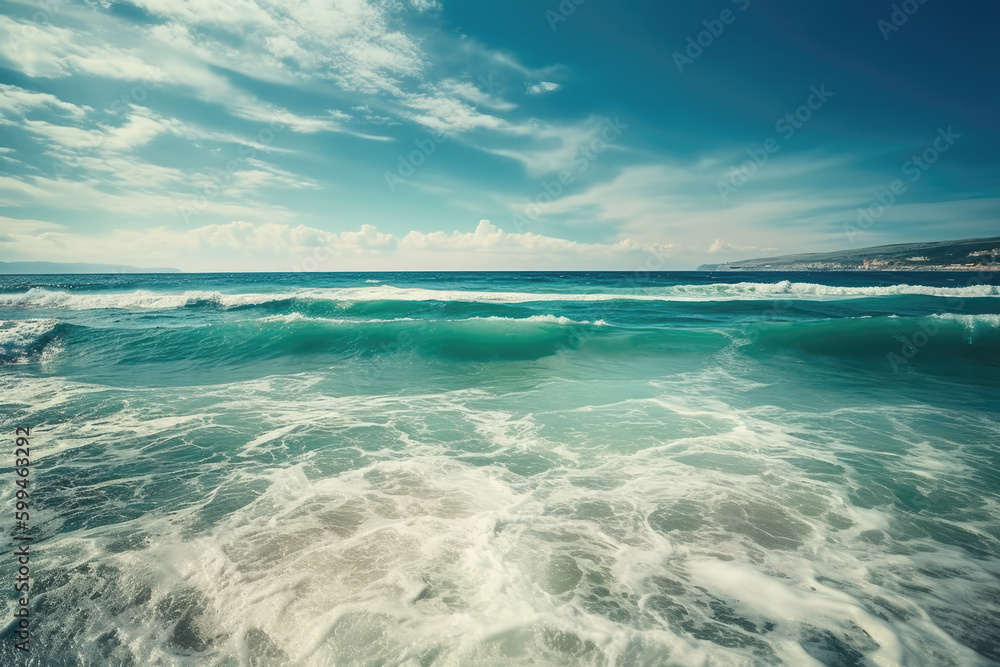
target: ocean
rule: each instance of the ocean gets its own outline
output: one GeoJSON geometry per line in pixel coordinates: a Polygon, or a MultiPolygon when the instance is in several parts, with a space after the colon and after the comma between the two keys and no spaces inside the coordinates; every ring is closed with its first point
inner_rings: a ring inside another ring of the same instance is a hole
{"type": "MultiPolygon", "coordinates": [[[[988,665],[1000,660],[1000,278],[973,274],[863,273],[501,273],[0,275],[0,420],[8,445],[0,494],[7,536],[31,536],[31,665],[988,665]],[[30,526],[16,527],[15,428],[30,428],[30,526]]],[[[0,560],[5,589],[0,664],[26,664],[16,643],[15,555],[11,546],[0,560]]]]}

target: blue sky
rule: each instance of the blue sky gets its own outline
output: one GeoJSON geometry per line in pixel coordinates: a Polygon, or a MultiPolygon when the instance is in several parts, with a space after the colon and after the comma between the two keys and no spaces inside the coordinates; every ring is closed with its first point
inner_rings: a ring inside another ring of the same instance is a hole
{"type": "Polygon", "coordinates": [[[735,0],[654,2],[590,0],[481,2],[437,0],[170,0],[13,2],[3,4],[0,26],[0,260],[90,261],[199,270],[640,269],[682,270],[744,257],[999,234],[1000,212],[997,4],[981,2],[735,0]]]}

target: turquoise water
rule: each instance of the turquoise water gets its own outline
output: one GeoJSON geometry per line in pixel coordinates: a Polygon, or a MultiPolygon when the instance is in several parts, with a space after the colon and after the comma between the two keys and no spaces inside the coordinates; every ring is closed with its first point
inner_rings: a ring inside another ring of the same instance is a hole
{"type": "MultiPolygon", "coordinates": [[[[0,382],[3,431],[32,426],[34,665],[974,665],[1000,662],[1000,289],[992,277],[967,274],[214,274],[0,277],[0,382]]],[[[14,665],[8,593],[0,662],[14,665]]],[[[0,494],[11,517],[14,488],[8,473],[0,494]]]]}

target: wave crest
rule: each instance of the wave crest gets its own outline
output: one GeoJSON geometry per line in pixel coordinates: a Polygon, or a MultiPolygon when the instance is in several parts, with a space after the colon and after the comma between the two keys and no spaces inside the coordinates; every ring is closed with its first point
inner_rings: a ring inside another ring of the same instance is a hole
{"type": "Polygon", "coordinates": [[[55,356],[61,348],[55,340],[55,335],[60,323],[55,319],[26,319],[22,320],[0,320],[0,363],[26,363],[36,357],[46,361],[55,356]]]}
{"type": "Polygon", "coordinates": [[[364,287],[309,289],[270,293],[225,294],[215,291],[187,291],[180,293],[165,293],[143,290],[121,293],[86,294],[34,288],[22,293],[0,295],[0,307],[39,308],[78,310],[104,309],[143,310],[168,310],[202,305],[225,309],[253,306],[290,300],[320,301],[340,303],[391,302],[421,302],[425,301],[506,304],[549,302],[641,301],[686,301],[691,302],[773,300],[781,299],[820,300],[914,296],[953,298],[987,298],[1000,296],[1000,287],[986,284],[960,287],[940,287],[902,284],[890,286],[855,287],[781,281],[774,283],[723,283],[636,288],[629,291],[577,292],[494,292],[395,287],[387,285],[371,285],[364,287]]]}

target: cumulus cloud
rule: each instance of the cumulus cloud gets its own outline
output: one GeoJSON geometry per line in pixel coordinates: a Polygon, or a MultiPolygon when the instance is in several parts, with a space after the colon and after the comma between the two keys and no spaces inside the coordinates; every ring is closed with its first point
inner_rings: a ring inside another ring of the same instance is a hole
{"type": "Polygon", "coordinates": [[[31,224],[11,225],[11,242],[18,257],[52,261],[88,261],[175,266],[188,270],[300,270],[509,269],[545,266],[557,269],[602,267],[627,269],[648,267],[650,256],[662,266],[673,250],[665,244],[640,244],[627,239],[612,243],[583,243],[531,233],[509,233],[483,219],[472,232],[411,231],[401,236],[380,231],[367,223],[357,230],[337,233],[303,225],[238,221],[183,230],[160,227],[149,229],[120,229],[99,235],[84,235],[57,226],[41,227],[31,224]]]}

